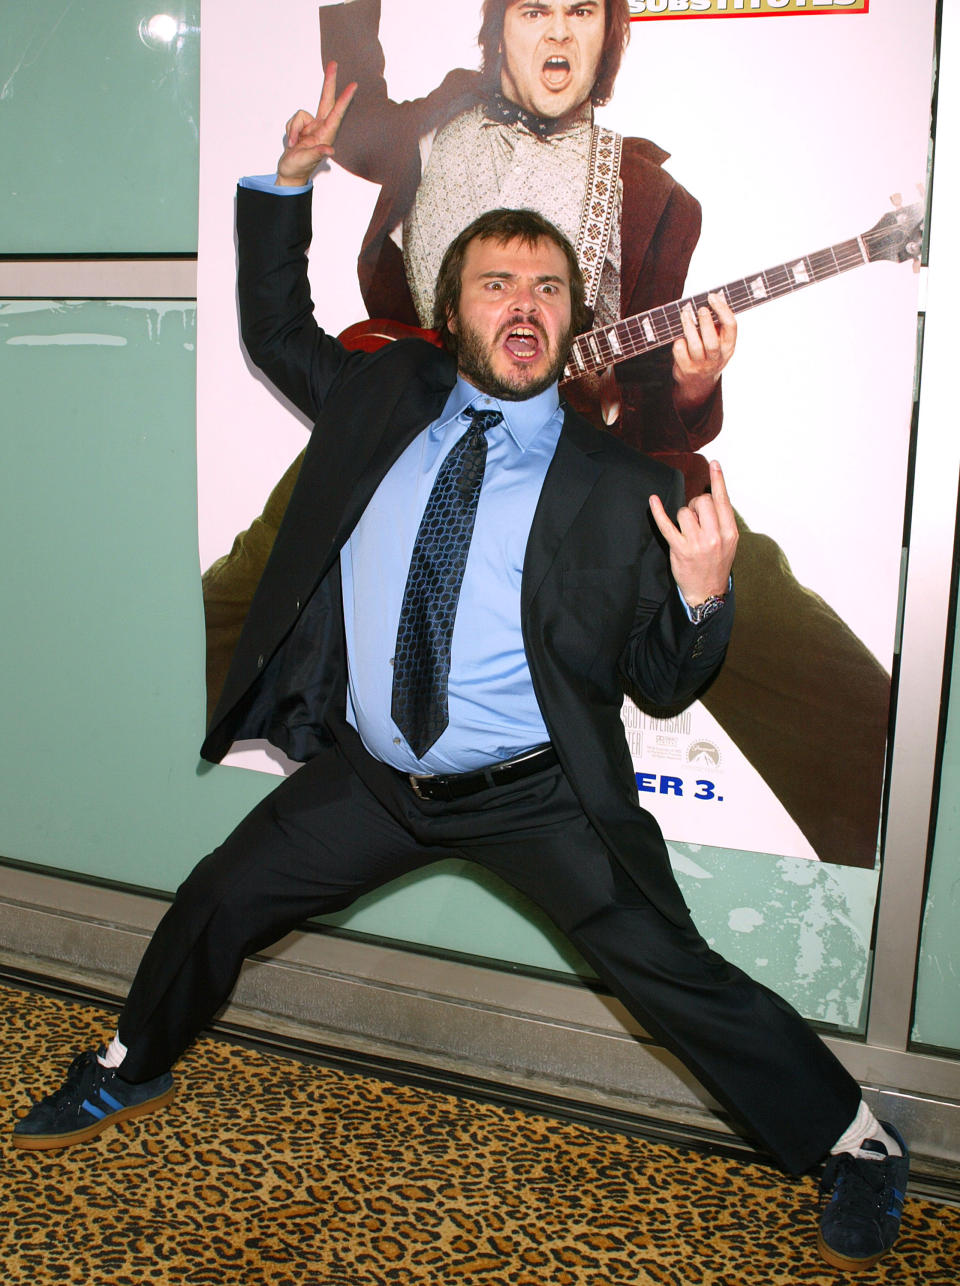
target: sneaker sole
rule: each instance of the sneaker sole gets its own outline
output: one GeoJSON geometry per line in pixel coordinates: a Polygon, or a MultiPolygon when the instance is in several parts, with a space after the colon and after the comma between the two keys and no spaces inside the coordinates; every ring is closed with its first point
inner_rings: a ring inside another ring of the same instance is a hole
{"type": "Polygon", "coordinates": [[[852,1258],[838,1253],[828,1245],[820,1232],[818,1236],[818,1249],[821,1256],[829,1265],[835,1268],[848,1271],[855,1271],[869,1268],[876,1264],[890,1248],[886,1248],[875,1254],[864,1258],[852,1258]]]}
{"type": "Polygon", "coordinates": [[[30,1150],[52,1150],[69,1147],[92,1139],[111,1126],[152,1112],[168,1105],[175,1096],[176,1086],[173,1085],[161,1095],[116,1111],[89,1126],[68,1133],[40,1134],[13,1133],[12,1142],[15,1147],[30,1150]]]}

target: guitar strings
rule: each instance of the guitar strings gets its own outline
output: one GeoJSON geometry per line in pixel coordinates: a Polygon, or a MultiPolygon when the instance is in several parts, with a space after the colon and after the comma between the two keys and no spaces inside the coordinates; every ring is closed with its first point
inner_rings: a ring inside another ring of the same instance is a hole
{"type": "MultiPolygon", "coordinates": [[[[874,247],[891,237],[890,228],[874,228],[862,235],[734,281],[721,288],[735,312],[742,312],[869,262],[871,257],[862,249],[874,247]]],[[[657,307],[637,317],[628,318],[578,337],[572,347],[564,378],[574,378],[665,345],[682,335],[682,310],[690,303],[697,309],[708,304],[707,295],[713,291],[701,293],[657,307]]],[[[893,235],[906,236],[901,225],[893,235]]],[[[912,213],[915,207],[909,207],[906,213],[912,213]]]]}

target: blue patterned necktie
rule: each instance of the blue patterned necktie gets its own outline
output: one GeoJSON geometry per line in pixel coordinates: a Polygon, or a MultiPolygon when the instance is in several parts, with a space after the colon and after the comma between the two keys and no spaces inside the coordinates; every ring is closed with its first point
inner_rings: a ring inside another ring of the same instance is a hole
{"type": "Polygon", "coordinates": [[[401,608],[394,659],[391,716],[418,759],[435,743],[448,724],[448,683],[451,642],[464,570],[474,527],[487,450],[486,431],[504,419],[500,411],[471,408],[464,413],[472,419],[472,425],[449,451],[437,474],[426,505],[414,545],[401,608]]]}

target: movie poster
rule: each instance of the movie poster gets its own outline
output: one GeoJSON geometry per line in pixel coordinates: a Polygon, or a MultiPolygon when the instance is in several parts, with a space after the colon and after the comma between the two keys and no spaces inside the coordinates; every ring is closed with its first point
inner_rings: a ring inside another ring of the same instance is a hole
{"type": "MultiPolygon", "coordinates": [[[[739,317],[737,349],[724,374],[722,429],[702,442],[694,425],[683,442],[656,423],[630,427],[626,409],[612,429],[683,470],[693,488],[708,457],[721,460],[743,532],[735,570],[738,620],[727,666],[703,699],[685,711],[641,711],[628,702],[623,715],[642,804],[656,814],[668,839],[870,867],[875,859],[900,579],[920,278],[916,273],[929,126],[935,0],[631,0],[628,45],[596,123],[624,138],[612,209],[621,281],[619,307],[641,340],[660,336],[654,307],[723,286],[739,317]],[[638,180],[637,156],[665,169],[702,206],[702,227],[677,293],[629,312],[659,267],[664,278],[692,245],[650,243],[654,188],[638,180]]],[[[206,0],[203,18],[198,378],[199,516],[213,686],[251,593],[230,562],[261,566],[285,501],[283,481],[310,429],[249,364],[239,341],[235,303],[234,189],[240,175],[271,173],[281,150],[285,122],[299,106],[315,110],[322,77],[321,26],[364,76],[376,81],[382,48],[385,114],[363,147],[315,178],[311,282],[320,322],[335,333],[369,315],[364,300],[392,300],[384,272],[403,268],[403,219],[396,174],[426,174],[439,132],[480,96],[480,5],[416,0],[354,0],[318,9],[315,3],[206,0]],[[391,106],[430,95],[437,112],[429,130],[418,111],[391,106]]],[[[225,761],[266,771],[290,770],[269,747],[241,746],[225,761]]],[[[573,7],[516,0],[539,23],[573,7]]],[[[474,181],[450,165],[450,208],[460,208],[456,185],[474,181]]],[[[563,76],[563,33],[559,30],[553,75],[563,76]]],[[[619,385],[628,391],[631,367],[620,362],[619,385]]]]}

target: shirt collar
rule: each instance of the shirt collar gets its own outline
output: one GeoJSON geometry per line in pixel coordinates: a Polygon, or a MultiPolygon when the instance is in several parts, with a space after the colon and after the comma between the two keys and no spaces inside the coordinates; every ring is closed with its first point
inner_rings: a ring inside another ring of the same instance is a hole
{"type": "Polygon", "coordinates": [[[559,409],[558,385],[554,383],[538,395],[521,401],[501,400],[481,392],[460,375],[457,381],[446,402],[439,418],[429,429],[432,434],[439,436],[452,420],[473,406],[483,409],[496,409],[502,413],[507,431],[519,449],[524,452],[559,409]]]}

